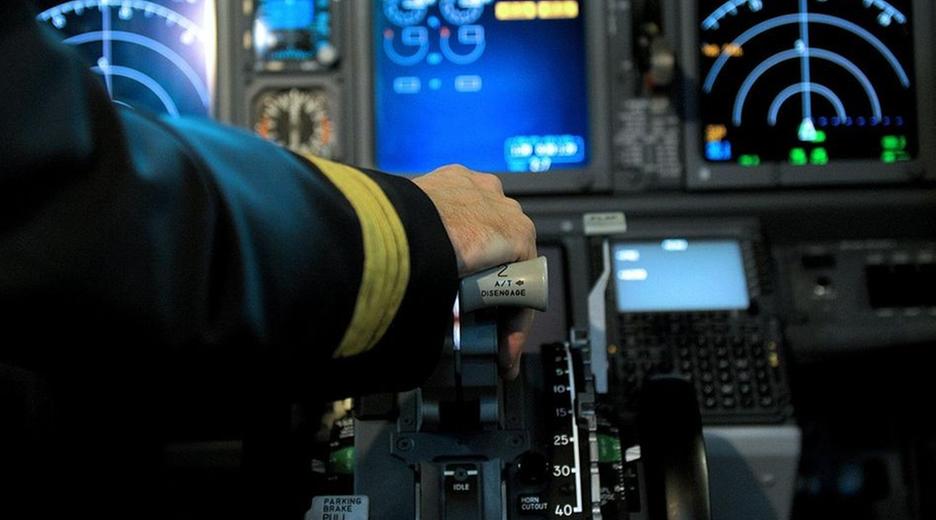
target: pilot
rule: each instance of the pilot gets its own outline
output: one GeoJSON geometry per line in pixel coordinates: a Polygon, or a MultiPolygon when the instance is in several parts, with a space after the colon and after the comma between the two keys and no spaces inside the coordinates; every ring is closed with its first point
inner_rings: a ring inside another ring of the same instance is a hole
{"type": "MultiPolygon", "coordinates": [[[[6,67],[0,87],[0,462],[0,518],[159,517],[165,490],[153,484],[152,469],[160,467],[166,440],[212,438],[219,423],[242,435],[292,402],[414,387],[431,372],[451,316],[457,277],[502,263],[535,257],[534,227],[517,202],[505,196],[497,178],[451,165],[411,181],[313,157],[300,157],[242,131],[199,120],[165,119],[112,105],[102,84],[76,55],[33,21],[35,14],[26,0],[0,2],[0,54],[6,67]]],[[[515,315],[504,339],[502,363],[506,375],[514,375],[530,315],[515,315]]]]}

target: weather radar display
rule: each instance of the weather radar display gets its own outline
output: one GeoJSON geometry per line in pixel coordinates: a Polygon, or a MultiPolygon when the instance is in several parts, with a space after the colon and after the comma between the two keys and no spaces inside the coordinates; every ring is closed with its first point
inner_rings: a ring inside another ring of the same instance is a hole
{"type": "Polygon", "coordinates": [[[100,77],[109,95],[115,103],[137,109],[174,116],[187,115],[206,116],[211,114],[215,40],[215,4],[213,0],[79,0],[66,2],[40,1],[38,20],[57,30],[62,36],[65,43],[74,46],[87,61],[92,71],[100,77]]]}
{"type": "Polygon", "coordinates": [[[705,158],[711,162],[731,162],[750,167],[766,162],[822,166],[838,160],[876,159],[887,164],[912,159],[917,153],[916,89],[914,78],[912,0],[699,0],[699,39],[701,55],[701,115],[705,158]]]}

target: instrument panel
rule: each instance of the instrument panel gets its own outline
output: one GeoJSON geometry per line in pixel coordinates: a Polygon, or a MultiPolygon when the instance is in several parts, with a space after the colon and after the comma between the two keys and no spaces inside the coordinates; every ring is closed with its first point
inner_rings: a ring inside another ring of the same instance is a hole
{"type": "Polygon", "coordinates": [[[209,0],[85,0],[65,2],[37,0],[39,21],[56,30],[85,57],[116,103],[169,116],[212,117],[250,129],[283,146],[403,175],[419,174],[451,162],[502,175],[507,191],[516,194],[602,193],[784,188],[788,186],[926,182],[936,177],[934,110],[932,34],[924,29],[934,17],[932,4],[919,0],[799,0],[782,4],[760,0],[594,2],[579,0],[375,0],[364,2],[325,0],[248,0],[228,4],[209,0]]]}

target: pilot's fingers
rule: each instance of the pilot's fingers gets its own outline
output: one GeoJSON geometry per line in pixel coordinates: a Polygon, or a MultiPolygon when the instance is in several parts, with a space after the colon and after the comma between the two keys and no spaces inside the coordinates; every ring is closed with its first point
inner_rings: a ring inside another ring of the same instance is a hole
{"type": "Polygon", "coordinates": [[[519,373],[521,355],[532,325],[534,313],[531,309],[509,310],[501,316],[499,326],[500,336],[499,362],[502,376],[506,379],[511,380],[515,379],[519,373]]]}

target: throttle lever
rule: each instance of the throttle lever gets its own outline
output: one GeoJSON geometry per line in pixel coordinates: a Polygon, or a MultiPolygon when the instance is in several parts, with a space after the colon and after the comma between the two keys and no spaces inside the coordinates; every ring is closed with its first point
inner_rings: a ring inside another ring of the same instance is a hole
{"type": "Polygon", "coordinates": [[[499,307],[513,307],[530,308],[541,311],[546,311],[548,296],[548,273],[546,257],[539,257],[531,260],[503,265],[468,276],[461,281],[459,295],[460,313],[468,313],[482,308],[499,307]]]}
{"type": "Polygon", "coordinates": [[[528,261],[503,265],[466,277],[461,281],[459,297],[459,338],[450,349],[446,350],[435,373],[420,390],[420,431],[435,431],[473,429],[496,430],[501,425],[501,383],[498,366],[499,339],[497,317],[492,311],[498,307],[532,308],[545,311],[548,297],[547,258],[542,257],[528,261]]]}

